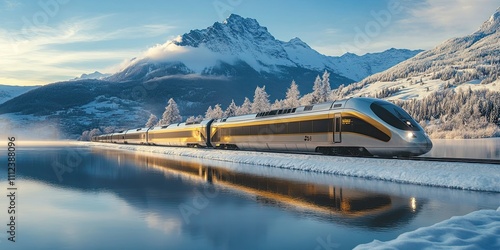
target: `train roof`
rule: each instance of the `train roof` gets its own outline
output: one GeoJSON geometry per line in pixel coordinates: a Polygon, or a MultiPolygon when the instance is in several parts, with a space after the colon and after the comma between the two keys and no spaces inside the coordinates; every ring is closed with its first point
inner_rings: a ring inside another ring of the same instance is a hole
{"type": "Polygon", "coordinates": [[[225,121],[233,122],[249,120],[261,118],[271,117],[282,116],[293,114],[297,114],[315,111],[332,110],[330,109],[344,108],[347,102],[347,101],[355,99],[372,99],[370,98],[348,98],[350,99],[345,99],[309,105],[301,106],[294,108],[288,108],[278,109],[245,115],[236,116],[218,119],[217,118],[216,122],[227,122],[225,121]]]}

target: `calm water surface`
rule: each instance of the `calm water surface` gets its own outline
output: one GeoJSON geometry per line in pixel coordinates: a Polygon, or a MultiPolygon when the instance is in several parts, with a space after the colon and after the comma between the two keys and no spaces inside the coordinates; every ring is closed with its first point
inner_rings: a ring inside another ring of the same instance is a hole
{"type": "Polygon", "coordinates": [[[487,139],[463,139],[453,140],[437,139],[433,139],[433,149],[428,153],[423,156],[436,157],[466,158],[483,159],[500,159],[500,138],[489,138],[487,139]]]}
{"type": "MultiPolygon", "coordinates": [[[[148,154],[75,147],[20,147],[18,151],[17,166],[16,243],[8,242],[8,231],[6,166],[0,173],[1,183],[0,222],[3,227],[0,240],[1,249],[350,249],[357,245],[375,240],[390,240],[402,233],[433,224],[456,215],[463,215],[479,209],[495,209],[499,206],[500,194],[416,186],[314,173],[248,165],[172,157],[167,159],[148,154]]],[[[0,162],[7,162],[5,150],[0,152],[0,162]]]]}

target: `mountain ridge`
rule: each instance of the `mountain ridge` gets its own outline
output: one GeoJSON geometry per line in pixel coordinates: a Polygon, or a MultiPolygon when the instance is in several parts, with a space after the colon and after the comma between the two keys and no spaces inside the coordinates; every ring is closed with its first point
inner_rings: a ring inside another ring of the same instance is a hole
{"type": "MultiPolygon", "coordinates": [[[[145,79],[151,71],[136,69],[154,64],[155,71],[162,67],[164,72],[172,72],[179,74],[223,75],[221,71],[213,70],[219,68],[223,65],[246,65],[258,74],[268,74],[285,75],[290,72],[286,68],[302,68],[320,72],[327,70],[340,76],[346,77],[354,81],[359,80],[374,72],[369,69],[369,63],[364,59],[373,57],[374,53],[361,56],[348,54],[338,57],[334,57],[321,54],[297,37],[291,39],[287,42],[278,40],[270,33],[266,27],[260,25],[255,19],[242,17],[232,13],[224,22],[217,22],[205,29],[195,29],[176,38],[151,48],[146,54],[131,61],[128,66],[108,79],[114,81],[121,81],[131,79],[123,72],[142,72],[140,77],[136,74],[131,75],[133,79],[141,78],[145,79]],[[208,62],[201,66],[197,65],[200,60],[208,62]],[[354,63],[357,72],[350,69],[354,63]],[[350,62],[345,62],[348,57],[350,62]]],[[[412,57],[422,51],[402,50],[390,49],[384,52],[388,54],[385,58],[376,70],[383,70],[388,68],[396,62],[412,57]],[[393,54],[398,54],[395,60],[393,54]]]]}

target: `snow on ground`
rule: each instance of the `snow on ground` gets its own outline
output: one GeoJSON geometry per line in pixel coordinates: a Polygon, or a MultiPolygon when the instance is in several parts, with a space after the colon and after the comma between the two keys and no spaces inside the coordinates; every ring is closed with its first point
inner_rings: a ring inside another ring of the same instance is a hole
{"type": "Polygon", "coordinates": [[[370,243],[357,246],[355,249],[359,250],[366,249],[454,249],[500,249],[500,207],[496,210],[479,210],[463,216],[456,216],[428,227],[420,228],[414,231],[402,234],[392,241],[383,242],[376,240],[370,243]]]}
{"type": "Polygon", "coordinates": [[[279,168],[332,174],[336,175],[358,177],[370,179],[422,185],[482,191],[500,192],[500,166],[489,164],[453,163],[439,162],[408,161],[387,159],[361,158],[294,154],[245,151],[232,151],[209,149],[202,149],[132,145],[97,143],[88,142],[83,144],[88,146],[141,152],[145,152],[176,156],[190,157],[194,158],[255,165],[279,168]]]}
{"type": "MultiPolygon", "coordinates": [[[[452,82],[451,80],[445,81],[438,79],[434,79],[429,75],[422,75],[424,76],[419,76],[402,79],[398,79],[394,81],[386,82],[379,81],[369,84],[362,89],[348,96],[348,97],[373,95],[384,89],[400,89],[384,99],[391,100],[406,100],[415,99],[420,100],[435,92],[442,90],[448,82],[452,82]]],[[[474,80],[456,86],[456,90],[466,91],[469,87],[473,91],[486,89],[492,91],[499,91],[500,80],[487,84],[479,84],[480,80],[474,80]]]]}

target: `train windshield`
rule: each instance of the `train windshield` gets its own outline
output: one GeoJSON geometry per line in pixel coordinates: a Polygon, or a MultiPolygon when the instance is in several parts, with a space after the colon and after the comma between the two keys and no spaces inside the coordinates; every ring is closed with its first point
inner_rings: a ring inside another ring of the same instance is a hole
{"type": "Polygon", "coordinates": [[[401,108],[393,104],[384,102],[375,102],[370,105],[371,110],[379,117],[384,121],[390,125],[402,130],[419,131],[420,129],[418,125],[408,113],[401,108]]]}

